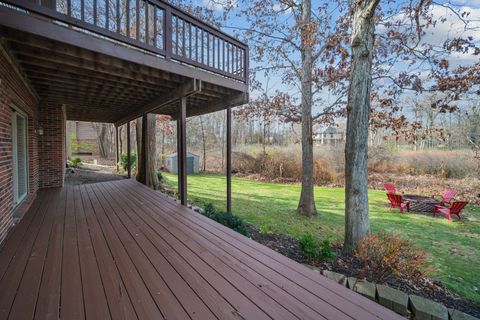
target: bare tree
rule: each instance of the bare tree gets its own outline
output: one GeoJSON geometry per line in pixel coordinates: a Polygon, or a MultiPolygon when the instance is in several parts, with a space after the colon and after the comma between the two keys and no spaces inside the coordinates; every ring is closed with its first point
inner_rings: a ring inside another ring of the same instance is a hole
{"type": "Polygon", "coordinates": [[[346,163],[345,170],[345,239],[343,248],[345,252],[351,253],[355,250],[356,242],[370,232],[370,227],[368,213],[368,138],[369,126],[372,58],[375,30],[375,12],[380,0],[356,0],[354,4],[351,42],[352,50],[352,67],[350,79],[347,109],[347,128],[345,152],[346,163]]]}
{"type": "Polygon", "coordinates": [[[137,151],[137,180],[146,185],[155,189],[158,188],[159,184],[156,167],[156,136],[155,132],[156,124],[156,114],[147,114],[147,142],[142,134],[143,120],[142,118],[136,120],[137,146],[138,150],[137,151]],[[144,160],[143,162],[144,156],[146,159],[146,167],[143,166],[144,160]],[[145,143],[145,150],[141,147],[145,143]]]}

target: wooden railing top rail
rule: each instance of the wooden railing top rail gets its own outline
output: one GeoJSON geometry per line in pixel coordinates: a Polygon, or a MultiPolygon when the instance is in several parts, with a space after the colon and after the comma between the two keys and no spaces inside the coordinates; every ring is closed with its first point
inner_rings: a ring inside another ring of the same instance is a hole
{"type": "Polygon", "coordinates": [[[233,37],[206,23],[188,13],[161,0],[5,0],[3,2],[58,21],[162,56],[166,59],[186,64],[246,83],[248,79],[248,46],[233,37]]]}

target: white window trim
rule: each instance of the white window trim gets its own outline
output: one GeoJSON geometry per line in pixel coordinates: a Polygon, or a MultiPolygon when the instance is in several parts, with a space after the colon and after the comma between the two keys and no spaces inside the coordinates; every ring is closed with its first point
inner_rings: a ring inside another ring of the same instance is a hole
{"type": "Polygon", "coordinates": [[[16,194],[16,197],[14,193],[14,201],[17,197],[17,202],[13,203],[13,209],[17,208],[27,197],[29,193],[29,180],[30,176],[29,155],[29,144],[28,133],[29,135],[28,129],[29,119],[27,114],[22,110],[15,105],[11,104],[12,112],[12,118],[11,116],[12,122],[12,185],[13,193],[18,192],[18,191],[14,189],[13,182],[14,167],[16,162],[15,158],[16,156],[16,152],[14,152],[14,148],[16,148],[16,141],[14,141],[15,135],[13,129],[13,124],[14,118],[16,113],[24,117],[25,119],[25,146],[26,150],[25,155],[26,177],[26,193],[22,196],[21,200],[16,194]]]}

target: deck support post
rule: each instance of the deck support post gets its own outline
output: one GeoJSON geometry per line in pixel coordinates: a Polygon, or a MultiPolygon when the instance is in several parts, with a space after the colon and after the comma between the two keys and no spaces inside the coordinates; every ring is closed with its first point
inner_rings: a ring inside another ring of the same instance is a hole
{"type": "Polygon", "coordinates": [[[127,174],[128,178],[131,178],[131,138],[130,125],[130,121],[126,123],[127,139],[127,174]]]}
{"type": "Polygon", "coordinates": [[[115,138],[116,156],[116,169],[118,173],[119,167],[119,160],[120,162],[119,155],[119,135],[118,126],[115,126],[115,138]]]}
{"type": "Polygon", "coordinates": [[[232,111],[230,105],[225,112],[227,113],[226,120],[226,176],[226,180],[227,212],[228,214],[232,214],[231,205],[231,183],[232,161],[232,142],[231,137],[232,115],[232,111]]]}
{"type": "Polygon", "coordinates": [[[180,195],[181,204],[187,207],[187,162],[186,139],[186,111],[187,97],[183,96],[180,100],[179,113],[177,121],[177,160],[178,182],[178,191],[180,195]]]}
{"type": "Polygon", "coordinates": [[[143,114],[142,119],[142,127],[141,148],[141,153],[142,168],[143,166],[141,181],[145,184],[147,184],[147,154],[148,132],[148,125],[147,114],[143,114]]]}

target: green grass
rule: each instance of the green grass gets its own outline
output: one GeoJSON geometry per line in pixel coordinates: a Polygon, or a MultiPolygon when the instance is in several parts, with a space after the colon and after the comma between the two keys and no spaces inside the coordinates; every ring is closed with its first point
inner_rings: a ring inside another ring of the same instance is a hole
{"type": "MultiPolygon", "coordinates": [[[[440,280],[449,288],[462,296],[480,302],[480,212],[480,208],[470,207],[463,212],[469,220],[464,224],[456,222],[450,223],[444,218],[434,218],[417,214],[400,214],[398,209],[389,211],[384,191],[371,190],[369,194],[370,216],[372,232],[382,230],[400,235],[407,239],[411,239],[420,248],[428,251],[428,263],[434,270],[430,277],[440,280]]],[[[240,178],[232,178],[232,211],[250,223],[257,225],[264,232],[272,232],[286,234],[297,237],[309,232],[314,233],[323,238],[327,237],[334,241],[342,241],[344,232],[344,188],[315,187],[315,196],[318,215],[312,218],[303,217],[296,213],[296,208],[301,186],[266,183],[240,178]]],[[[224,208],[226,199],[225,191],[226,185],[224,176],[213,174],[188,175],[188,189],[190,201],[205,203],[209,201],[220,208],[224,208]]],[[[177,180],[176,175],[164,174],[166,183],[174,187],[177,180]]]]}

